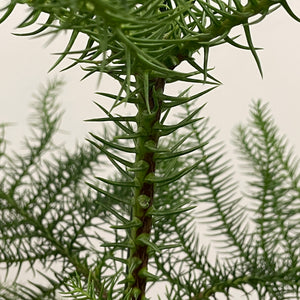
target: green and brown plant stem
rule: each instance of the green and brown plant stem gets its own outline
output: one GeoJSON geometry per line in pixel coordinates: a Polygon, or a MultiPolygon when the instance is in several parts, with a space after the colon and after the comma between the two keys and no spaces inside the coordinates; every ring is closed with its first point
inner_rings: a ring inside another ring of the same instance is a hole
{"type": "MultiPolygon", "coordinates": [[[[148,246],[144,241],[150,239],[150,234],[152,227],[152,218],[151,214],[146,214],[153,205],[154,195],[154,183],[150,182],[146,179],[149,174],[155,174],[156,167],[153,147],[157,147],[159,138],[159,133],[155,126],[160,119],[162,107],[161,102],[155,98],[154,94],[162,93],[165,85],[165,80],[160,78],[149,79],[148,100],[144,94],[140,94],[140,101],[138,105],[137,121],[137,125],[139,136],[136,141],[137,152],[135,161],[136,163],[135,180],[138,186],[135,190],[132,218],[141,221],[142,226],[133,228],[131,232],[131,237],[134,243],[134,247],[130,250],[129,264],[135,267],[128,269],[132,271],[128,274],[130,281],[128,288],[140,294],[137,299],[132,296],[132,299],[142,300],[145,299],[145,294],[147,279],[147,269],[149,257],[149,251],[148,246]],[[150,150],[148,145],[151,145],[150,150]],[[146,103],[147,100],[149,105],[146,103]]],[[[137,78],[138,83],[141,78],[137,78]]]]}

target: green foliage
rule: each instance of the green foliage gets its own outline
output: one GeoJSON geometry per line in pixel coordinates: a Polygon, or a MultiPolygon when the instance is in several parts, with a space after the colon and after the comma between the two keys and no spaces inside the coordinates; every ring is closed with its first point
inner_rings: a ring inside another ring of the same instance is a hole
{"type": "Polygon", "coordinates": [[[242,198],[238,196],[229,163],[224,159],[223,146],[215,140],[216,133],[201,116],[202,107],[195,101],[221,83],[209,73],[208,62],[210,48],[226,43],[251,52],[262,75],[262,70],[250,31],[252,25],[259,22],[275,9],[283,7],[291,17],[298,21],[285,0],[249,0],[245,5],[243,1],[127,0],[11,0],[4,8],[0,23],[7,19],[18,4],[26,4],[31,9],[24,21],[18,26],[19,30],[42,22],[39,28],[18,35],[30,36],[53,35],[66,30],[70,32],[69,41],[51,69],[57,67],[68,55],[74,62],[65,69],[81,64],[87,75],[107,73],[121,85],[115,94],[97,93],[113,101],[109,109],[96,102],[100,117],[88,120],[107,128],[107,122],[114,125],[102,135],[90,133],[88,146],[78,146],[73,153],[62,149],[57,157],[53,138],[61,118],[55,101],[56,89],[61,82],[54,82],[41,92],[35,108],[36,113],[32,127],[32,138],[25,141],[28,153],[8,155],[5,150],[5,139],[1,139],[2,176],[0,189],[1,229],[0,259],[9,274],[11,267],[18,267],[16,280],[25,264],[32,270],[40,269],[39,273],[47,282],[46,286],[33,281],[31,285],[18,283],[14,289],[2,288],[0,296],[4,299],[56,299],[58,290],[73,299],[112,299],[145,300],[148,286],[162,281],[168,283],[165,295],[166,299],[216,299],[219,292],[229,299],[233,288],[239,290],[246,296],[252,292],[260,298],[285,299],[298,296],[299,285],[298,238],[298,184],[297,163],[287,148],[285,140],[279,136],[267,109],[259,103],[252,105],[250,129],[240,127],[237,132],[236,142],[253,175],[249,182],[249,199],[254,199],[251,209],[242,206],[242,198]],[[196,231],[199,219],[206,224],[213,237],[223,237],[218,249],[221,255],[212,260],[207,246],[202,243],[196,231]],[[189,88],[176,97],[164,93],[165,86],[173,82],[201,83],[209,86],[195,95],[187,95],[189,88]],[[235,25],[243,28],[248,45],[242,45],[229,33],[235,25]],[[113,178],[103,178],[104,157],[119,171],[113,178]],[[136,112],[132,115],[117,115],[114,108],[126,105],[136,112]],[[73,50],[78,39],[82,35],[86,37],[86,46],[81,50],[73,50]],[[184,62],[189,65],[190,71],[182,72],[175,69],[184,62]],[[173,108],[179,108],[182,115],[175,117],[173,108]],[[195,57],[199,54],[203,57],[203,64],[195,57]],[[47,21],[41,21],[46,13],[47,21]]]}
{"type": "MultiPolygon", "coordinates": [[[[245,198],[249,204],[243,208],[241,198],[237,196],[236,186],[229,162],[225,160],[223,146],[216,139],[216,132],[208,126],[207,119],[198,121],[197,125],[188,125],[191,133],[188,140],[185,135],[174,135],[167,142],[164,149],[175,148],[179,152],[184,144],[192,149],[197,145],[197,152],[186,153],[184,158],[170,156],[159,164],[158,173],[166,173],[173,168],[181,169],[190,162],[199,161],[198,167],[171,184],[158,185],[152,212],[153,217],[152,240],[141,241],[148,244],[151,257],[149,263],[154,272],[153,285],[161,281],[169,284],[165,297],[169,299],[209,299],[219,292],[229,296],[233,289],[240,290],[247,294],[250,288],[262,299],[268,296],[278,299],[287,299],[288,294],[297,297],[299,286],[299,205],[299,182],[298,163],[289,149],[284,137],[280,136],[267,107],[259,101],[251,105],[251,118],[248,124],[237,128],[235,141],[247,165],[247,174],[251,174],[245,198]],[[223,256],[212,260],[209,256],[210,248],[202,243],[197,233],[198,222],[208,224],[213,237],[220,237],[210,245],[223,256]],[[199,207],[191,212],[190,207],[199,207]]],[[[131,245],[115,232],[116,243],[108,243],[106,239],[113,235],[115,229],[129,229],[139,223],[137,219],[124,224],[124,218],[114,210],[120,205],[121,199],[130,199],[130,194],[121,180],[112,192],[108,187],[95,194],[93,190],[83,186],[85,180],[95,174],[101,153],[93,147],[87,148],[79,145],[74,153],[60,151],[60,157],[54,156],[48,159],[42,157],[58,149],[51,142],[60,118],[54,99],[56,83],[50,83],[48,89],[42,91],[35,105],[37,119],[32,126],[36,133],[33,141],[27,142],[28,152],[22,156],[9,156],[3,151],[1,195],[1,260],[9,274],[12,267],[21,270],[22,265],[30,264],[30,268],[48,280],[45,285],[38,284],[39,277],[30,283],[18,283],[16,289],[2,288],[1,299],[13,299],[14,295],[19,299],[57,299],[57,291],[65,290],[63,296],[75,299],[118,299],[122,294],[119,283],[124,277],[124,269],[113,260],[125,261],[126,251],[122,254],[114,247],[120,247],[120,241],[124,240],[124,249],[131,245]],[[99,241],[109,247],[109,251],[99,246],[99,241]],[[118,216],[121,226],[113,225],[118,216]],[[116,216],[115,221],[108,215],[110,211],[116,216]]],[[[187,115],[190,108],[186,107],[187,115]]]]}

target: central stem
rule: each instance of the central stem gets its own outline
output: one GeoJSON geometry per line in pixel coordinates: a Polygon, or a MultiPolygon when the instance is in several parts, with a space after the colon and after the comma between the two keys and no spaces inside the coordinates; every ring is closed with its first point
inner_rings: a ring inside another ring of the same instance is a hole
{"type": "MultiPolygon", "coordinates": [[[[137,122],[139,136],[136,141],[136,151],[135,170],[135,180],[138,186],[135,191],[132,215],[132,219],[138,219],[142,225],[137,228],[133,228],[131,232],[131,237],[134,243],[134,247],[130,250],[129,263],[128,280],[129,284],[128,287],[131,291],[131,299],[138,300],[144,300],[145,296],[146,284],[149,278],[149,274],[147,269],[149,257],[150,236],[152,225],[152,216],[146,212],[152,207],[154,199],[154,184],[146,181],[146,177],[150,174],[155,174],[156,166],[154,156],[154,149],[158,146],[159,132],[153,127],[160,120],[161,112],[161,100],[155,96],[163,92],[165,84],[164,79],[158,78],[153,79],[149,79],[148,86],[148,95],[140,93],[140,100],[138,105],[137,122]]],[[[140,82],[137,78],[138,84],[140,82]]]]}

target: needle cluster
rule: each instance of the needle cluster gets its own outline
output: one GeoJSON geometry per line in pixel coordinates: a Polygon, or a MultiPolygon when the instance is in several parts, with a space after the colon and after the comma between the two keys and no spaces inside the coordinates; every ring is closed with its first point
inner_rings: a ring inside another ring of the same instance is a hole
{"type": "Polygon", "coordinates": [[[51,85],[42,92],[36,108],[38,117],[32,126],[34,140],[26,142],[28,154],[10,157],[3,153],[5,164],[0,192],[2,217],[0,262],[6,264],[7,271],[13,265],[20,267],[26,262],[33,271],[38,262],[53,275],[40,274],[48,280],[48,287],[34,283],[34,288],[18,284],[14,290],[3,288],[5,300],[15,294],[24,299],[54,299],[59,291],[74,299],[106,299],[147,300],[147,289],[162,280],[168,283],[165,295],[168,299],[216,299],[220,292],[229,299],[232,289],[238,289],[246,296],[253,291],[261,298],[287,299],[291,295],[299,296],[298,227],[296,221],[298,214],[298,185],[297,164],[286,151],[286,144],[278,135],[266,108],[259,103],[253,104],[251,112],[253,131],[239,127],[237,141],[241,152],[253,170],[254,179],[250,183],[250,198],[254,198],[253,218],[248,220],[247,209],[241,206],[241,197],[236,197],[236,187],[222,148],[215,140],[215,133],[201,115],[202,106],[197,100],[221,84],[208,69],[209,49],[226,43],[251,52],[262,75],[262,68],[251,35],[251,26],[260,22],[276,9],[283,8],[295,20],[300,21],[290,8],[286,0],[144,0],[11,0],[2,10],[1,23],[9,17],[17,5],[28,5],[29,13],[18,27],[21,31],[39,23],[39,28],[16,34],[24,36],[54,35],[67,30],[70,34],[66,46],[51,69],[56,68],[67,56],[73,61],[64,71],[80,64],[87,76],[107,74],[119,83],[120,89],[114,93],[96,92],[99,96],[111,99],[110,109],[101,104],[101,98],[95,104],[99,110],[99,117],[87,120],[107,129],[103,135],[93,133],[87,138],[89,146],[78,146],[75,153],[64,152],[48,160],[41,157],[54,149],[51,142],[59,120],[53,96],[56,84],[51,85]],[[207,246],[201,244],[194,225],[200,219],[209,225],[212,235],[224,237],[224,251],[230,256],[223,260],[216,258],[212,264],[207,246]],[[181,82],[202,85],[203,89],[195,94],[188,95],[188,89],[175,97],[165,92],[167,85],[181,82]],[[101,165],[100,157],[105,157],[119,174],[110,179],[99,172],[101,165]],[[243,29],[247,44],[240,44],[230,31],[238,25],[243,29]],[[86,46],[76,51],[76,44],[82,35],[86,38],[86,46]],[[135,113],[116,114],[116,108],[129,108],[135,113]],[[183,72],[177,69],[184,61],[191,70],[183,72]],[[174,108],[183,112],[178,118],[174,117],[174,108]],[[61,272],[51,266],[56,262],[60,262],[61,272]],[[195,58],[199,53],[203,62],[195,58]]]}

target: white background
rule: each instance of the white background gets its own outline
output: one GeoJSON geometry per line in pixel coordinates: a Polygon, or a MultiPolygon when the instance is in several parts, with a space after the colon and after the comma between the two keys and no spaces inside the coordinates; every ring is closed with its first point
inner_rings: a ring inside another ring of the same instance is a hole
{"type": "MultiPolygon", "coordinates": [[[[261,23],[252,27],[252,35],[255,46],[265,48],[259,52],[265,78],[261,78],[251,53],[230,46],[224,45],[212,49],[209,62],[209,67],[215,67],[214,74],[224,84],[198,101],[199,105],[208,102],[203,114],[210,117],[212,125],[216,126],[220,131],[219,138],[227,143],[229,150],[232,128],[247,119],[249,106],[252,100],[261,99],[269,103],[275,120],[283,133],[287,135],[296,152],[300,155],[300,141],[299,134],[300,120],[299,116],[300,108],[300,24],[290,18],[282,8],[268,17],[261,23]]],[[[12,122],[16,123],[7,132],[7,138],[16,152],[22,148],[20,141],[28,130],[27,123],[33,94],[41,83],[45,83],[47,79],[55,77],[59,72],[60,67],[49,74],[47,72],[56,59],[49,53],[63,51],[68,36],[62,35],[46,48],[45,45],[47,39],[34,39],[13,36],[11,32],[16,32],[15,27],[24,19],[24,11],[19,9],[0,27],[0,122],[12,122]]],[[[107,91],[118,88],[115,83],[105,77],[99,87],[97,83],[98,77],[91,77],[84,81],[79,81],[85,73],[77,67],[62,74],[67,83],[61,95],[60,100],[65,111],[62,127],[68,134],[61,134],[61,139],[66,141],[69,145],[73,145],[75,140],[82,141],[91,126],[82,120],[97,116],[97,111],[92,101],[102,101],[94,92],[98,90],[107,91]]],[[[296,14],[300,15],[300,0],[291,0],[290,3],[296,14]]],[[[183,86],[172,87],[172,93],[180,92],[183,86]]],[[[196,92],[198,87],[194,86],[193,91],[196,92]]]]}
{"type": "MultiPolygon", "coordinates": [[[[249,105],[252,101],[260,98],[264,101],[269,102],[275,119],[283,133],[287,134],[292,144],[296,145],[296,151],[300,154],[299,125],[300,99],[300,24],[289,17],[283,9],[279,9],[259,24],[252,27],[253,39],[256,47],[265,48],[259,52],[265,78],[261,78],[253,58],[249,51],[242,50],[226,45],[213,48],[210,55],[209,66],[215,68],[214,75],[224,84],[200,99],[198,104],[207,103],[204,113],[211,118],[211,123],[220,129],[220,138],[229,143],[233,127],[247,118],[249,105]]],[[[0,122],[13,122],[17,124],[9,129],[7,137],[12,143],[17,143],[22,138],[26,129],[32,96],[40,84],[59,73],[60,66],[49,74],[47,72],[57,58],[49,53],[62,51],[65,46],[67,35],[61,34],[50,46],[46,47],[47,38],[40,39],[14,36],[11,32],[16,32],[15,27],[25,18],[23,9],[18,9],[5,23],[0,26],[0,67],[0,122]]],[[[62,138],[67,141],[81,140],[87,133],[90,127],[82,120],[97,116],[97,111],[92,101],[103,101],[100,97],[93,93],[97,90],[111,90],[119,87],[109,78],[103,79],[99,88],[97,84],[98,78],[94,76],[80,82],[81,77],[86,74],[78,67],[62,73],[67,83],[60,98],[65,114],[62,128],[69,133],[62,138]]],[[[289,3],[300,16],[300,2],[295,0],[289,3]]],[[[182,90],[181,86],[172,87],[174,94],[182,90]]],[[[197,92],[197,85],[192,89],[197,92]]]]}

